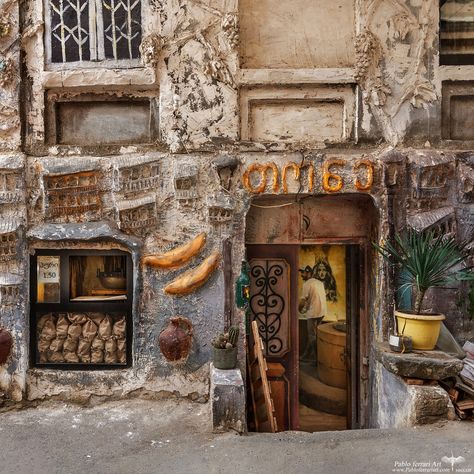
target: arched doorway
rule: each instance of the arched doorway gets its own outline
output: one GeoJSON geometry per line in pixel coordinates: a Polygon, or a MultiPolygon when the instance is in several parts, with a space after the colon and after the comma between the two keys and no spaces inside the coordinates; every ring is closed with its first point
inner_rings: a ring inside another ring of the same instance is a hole
{"type": "MultiPolygon", "coordinates": [[[[377,214],[372,199],[366,195],[349,195],[263,197],[253,200],[246,222],[246,247],[251,283],[248,319],[257,321],[266,360],[269,367],[268,376],[279,430],[298,429],[309,431],[322,431],[368,427],[369,321],[369,278],[373,253],[371,242],[376,240],[377,214]]],[[[249,428],[252,429],[252,420],[255,403],[249,403],[249,428]]]]}

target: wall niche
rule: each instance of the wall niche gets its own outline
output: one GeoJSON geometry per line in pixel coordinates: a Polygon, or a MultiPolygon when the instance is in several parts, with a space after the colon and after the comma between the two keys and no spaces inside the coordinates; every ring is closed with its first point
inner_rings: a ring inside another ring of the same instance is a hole
{"type": "Polygon", "coordinates": [[[91,146],[106,146],[136,144],[151,144],[158,138],[158,116],[153,96],[148,92],[129,94],[70,94],[49,92],[47,103],[47,128],[46,141],[48,145],[91,146]]]}

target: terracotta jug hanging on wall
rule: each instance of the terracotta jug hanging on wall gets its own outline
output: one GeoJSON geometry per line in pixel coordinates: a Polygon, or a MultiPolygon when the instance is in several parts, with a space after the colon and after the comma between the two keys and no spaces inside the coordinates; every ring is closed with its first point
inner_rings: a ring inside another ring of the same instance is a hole
{"type": "Polygon", "coordinates": [[[8,331],[0,327],[0,366],[6,363],[10,354],[13,345],[13,341],[12,337],[8,331]]]}
{"type": "Polygon", "coordinates": [[[193,332],[191,321],[181,316],[171,317],[169,324],[159,335],[159,346],[162,353],[168,361],[179,361],[185,359],[188,355],[191,348],[193,332]]]}

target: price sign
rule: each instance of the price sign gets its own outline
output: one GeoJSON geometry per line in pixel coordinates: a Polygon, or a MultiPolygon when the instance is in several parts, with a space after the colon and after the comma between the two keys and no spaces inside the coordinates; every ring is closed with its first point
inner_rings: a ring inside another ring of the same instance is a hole
{"type": "Polygon", "coordinates": [[[38,256],[37,262],[38,264],[38,283],[59,283],[60,279],[60,257],[56,256],[38,256]]]}

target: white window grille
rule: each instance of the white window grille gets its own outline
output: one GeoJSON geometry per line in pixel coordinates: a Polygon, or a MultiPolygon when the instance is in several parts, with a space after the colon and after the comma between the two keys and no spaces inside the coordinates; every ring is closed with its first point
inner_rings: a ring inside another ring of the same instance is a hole
{"type": "Polygon", "coordinates": [[[133,60],[139,58],[139,47],[141,40],[141,0],[46,0],[46,47],[48,63],[69,63],[93,61],[114,61],[133,60]]]}

